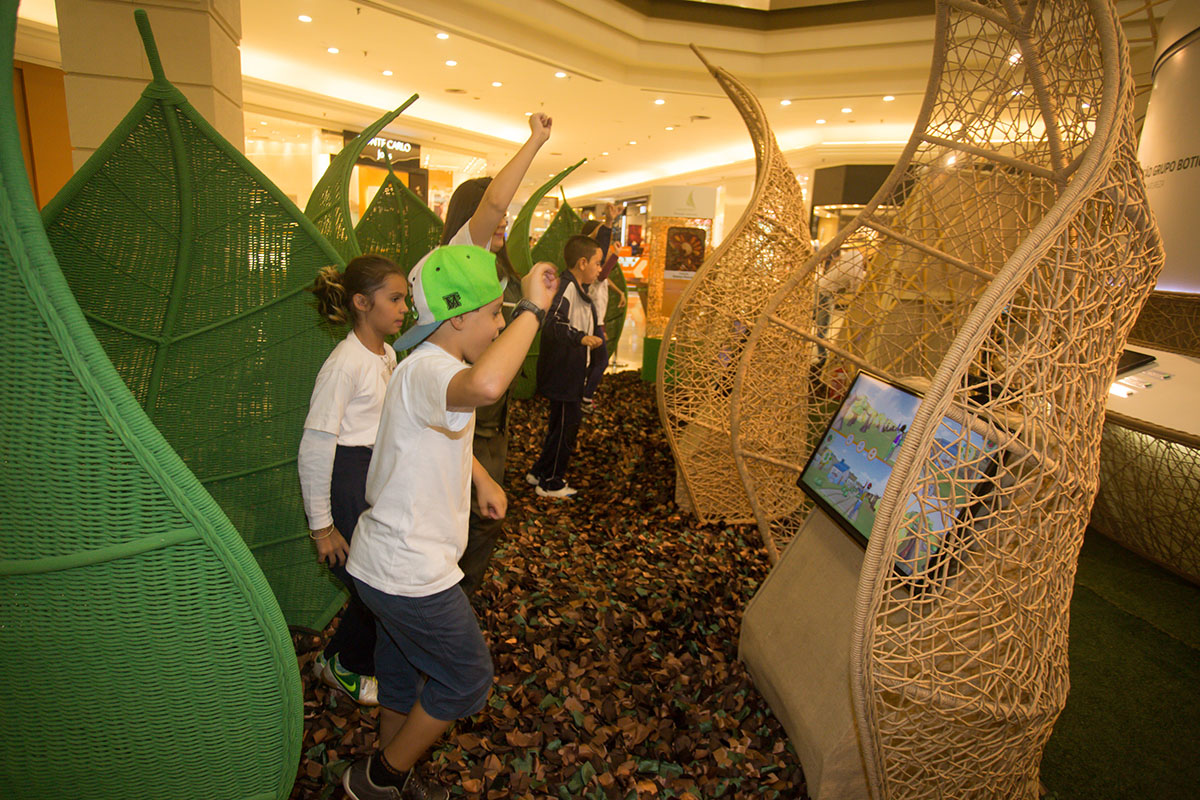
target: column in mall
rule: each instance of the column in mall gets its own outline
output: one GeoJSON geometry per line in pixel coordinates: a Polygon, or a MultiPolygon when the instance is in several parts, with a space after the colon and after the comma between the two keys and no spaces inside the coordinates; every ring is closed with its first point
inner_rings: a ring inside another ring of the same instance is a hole
{"type": "Polygon", "coordinates": [[[121,2],[90,0],[57,0],[57,12],[74,169],[78,169],[106,138],[135,103],[152,76],[134,18],[134,8],[146,9],[167,77],[207,121],[240,151],[244,150],[241,65],[239,46],[241,35],[240,0],[192,0],[121,2]]]}

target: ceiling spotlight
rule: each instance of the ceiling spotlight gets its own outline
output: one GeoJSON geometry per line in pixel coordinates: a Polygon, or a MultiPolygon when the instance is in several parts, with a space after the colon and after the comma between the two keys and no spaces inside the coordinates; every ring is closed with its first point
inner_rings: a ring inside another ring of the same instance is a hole
{"type": "Polygon", "coordinates": [[[852,113],[853,109],[849,107],[845,107],[841,108],[841,110],[842,114],[843,113],[849,114],[847,113],[852,113]]]}
{"type": "Polygon", "coordinates": [[[302,15],[304,14],[298,16],[298,20],[303,23],[307,23],[312,22],[312,17],[308,15],[302,15]]]}
{"type": "Polygon", "coordinates": [[[390,77],[394,74],[392,70],[383,70],[382,73],[385,76],[390,77]]]}
{"type": "Polygon", "coordinates": [[[951,166],[955,164],[957,159],[955,155],[951,155],[946,158],[946,165],[951,166]]]}
{"type": "Polygon", "coordinates": [[[444,64],[448,67],[453,67],[457,66],[457,61],[453,60],[446,60],[444,64]]]}
{"type": "Polygon", "coordinates": [[[554,73],[554,77],[559,78],[565,78],[567,77],[567,73],[562,71],[558,71],[554,73]]]}
{"type": "Polygon", "coordinates": [[[783,106],[790,106],[793,102],[789,99],[784,99],[780,101],[780,105],[783,106]]]}
{"type": "Polygon", "coordinates": [[[528,112],[524,112],[524,115],[528,117],[533,115],[531,114],[534,112],[526,111],[528,112]]]}
{"type": "Polygon", "coordinates": [[[637,144],[636,140],[631,140],[627,143],[630,145],[635,145],[637,144]]]}
{"type": "Polygon", "coordinates": [[[1015,52],[1010,55],[1008,59],[1011,64],[1015,65],[1021,62],[1022,58],[1020,52],[1015,52]]]}
{"type": "Polygon", "coordinates": [[[607,156],[610,154],[606,151],[605,151],[601,153],[601,156],[607,156]]]}
{"type": "Polygon", "coordinates": [[[883,102],[891,102],[895,100],[895,97],[891,95],[887,95],[882,98],[883,102]]]}
{"type": "Polygon", "coordinates": [[[1086,110],[1090,108],[1091,104],[1087,102],[1083,102],[1082,104],[1081,102],[1081,108],[1086,110]]]}
{"type": "Polygon", "coordinates": [[[493,81],[491,85],[495,88],[499,88],[503,86],[502,82],[498,81],[493,81]]]}
{"type": "Polygon", "coordinates": [[[265,121],[260,121],[260,125],[266,126],[267,124],[268,126],[268,122],[264,120],[265,121]]]}
{"type": "Polygon", "coordinates": [[[341,51],[336,47],[330,47],[326,49],[329,54],[337,54],[341,51]]]}
{"type": "Polygon", "coordinates": [[[657,105],[661,105],[665,104],[665,100],[661,98],[659,98],[654,100],[654,104],[657,105]]]}
{"type": "Polygon", "coordinates": [[[826,120],[824,119],[819,119],[815,120],[815,124],[821,125],[826,124],[826,120]]]}
{"type": "Polygon", "coordinates": [[[446,40],[449,38],[449,34],[444,32],[439,32],[438,32],[435,37],[441,40],[446,40]]]}
{"type": "Polygon", "coordinates": [[[673,131],[675,127],[671,126],[666,126],[665,129],[667,131],[673,131]]]}

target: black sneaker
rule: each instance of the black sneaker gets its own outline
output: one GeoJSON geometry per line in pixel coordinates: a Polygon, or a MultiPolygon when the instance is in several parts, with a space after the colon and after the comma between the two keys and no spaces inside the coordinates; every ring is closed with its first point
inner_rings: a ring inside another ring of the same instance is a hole
{"type": "Polygon", "coordinates": [[[386,786],[378,786],[371,781],[369,773],[370,757],[353,763],[343,774],[342,784],[347,795],[353,800],[449,800],[450,794],[449,790],[439,785],[421,780],[415,767],[410,769],[402,787],[386,786]]]}
{"type": "MultiPolygon", "coordinates": [[[[353,800],[403,800],[404,796],[401,789],[390,786],[381,787],[372,782],[369,775],[369,769],[371,757],[367,757],[352,764],[343,774],[342,784],[347,796],[353,800]]],[[[406,782],[406,787],[412,776],[411,770],[409,778],[406,782]]]]}

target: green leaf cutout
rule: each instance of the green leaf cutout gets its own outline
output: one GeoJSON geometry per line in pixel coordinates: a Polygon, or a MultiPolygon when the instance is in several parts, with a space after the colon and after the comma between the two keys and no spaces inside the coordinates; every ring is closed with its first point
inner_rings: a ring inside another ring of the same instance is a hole
{"type": "Polygon", "coordinates": [[[555,263],[560,274],[569,268],[564,259],[564,248],[567,241],[571,236],[581,233],[584,221],[564,199],[564,201],[542,235],[531,249],[531,265],[544,261],[555,263]]]}
{"type": "Polygon", "coordinates": [[[355,229],[358,245],[363,253],[376,253],[390,258],[407,272],[425,255],[439,244],[443,229],[443,221],[389,169],[383,182],[355,229]]]}
{"type": "MultiPolygon", "coordinates": [[[[342,334],[322,322],[306,289],[324,265],[342,265],[339,255],[287,197],[207,123],[157,69],[152,83],[122,122],[43,211],[43,222],[67,281],[110,359],[156,426],[233,522],[263,569],[290,624],[321,629],[343,603],[344,589],[316,559],[303,510],[296,467],[298,446],[316,373],[342,334]]],[[[146,29],[147,49],[154,47],[146,29]]]]}
{"type": "Polygon", "coordinates": [[[531,270],[534,263],[529,243],[532,219],[537,205],[544,196],[587,160],[583,159],[559,173],[536,190],[523,206],[513,223],[506,245],[510,262],[519,275],[524,276],[531,270]]]}
{"type": "MultiPolygon", "coordinates": [[[[68,797],[287,798],[294,780],[303,727],[301,687],[292,643],[278,605],[262,573],[232,524],[140,407],[89,326],[50,248],[27,181],[9,81],[0,88],[0,279],[14,296],[2,319],[5,344],[0,350],[3,460],[0,492],[0,652],[22,676],[19,690],[6,692],[0,747],[0,780],[10,798],[68,797]]],[[[93,279],[114,288],[111,256],[133,238],[164,242],[162,226],[182,227],[178,193],[168,198],[150,190],[178,167],[127,155],[125,162],[108,159],[87,169],[101,189],[76,181],[74,192],[114,219],[105,238],[77,232],[93,279]],[[136,205],[152,216],[140,220],[125,216],[136,205]]],[[[142,262],[122,260],[120,288],[148,301],[152,296],[138,281],[161,285],[142,262]]],[[[0,46],[11,64],[16,23],[15,0],[4,0],[0,12],[0,46]]],[[[125,135],[153,139],[145,129],[131,124],[125,135]]],[[[152,85],[159,96],[178,95],[163,81],[152,85]]],[[[59,217],[85,225],[59,203],[59,217]]],[[[153,362],[153,348],[141,348],[147,370],[153,362]]],[[[214,165],[203,174],[212,181],[222,168],[214,165]]],[[[192,227],[207,233],[209,227],[193,216],[192,227]]],[[[127,328],[140,324],[131,312],[124,317],[127,328]]],[[[158,100],[139,103],[147,115],[158,100]]],[[[173,129],[193,125],[177,119],[173,129]]]]}
{"type": "Polygon", "coordinates": [[[304,212],[346,261],[362,254],[362,250],[356,238],[349,203],[349,186],[351,174],[361,153],[372,139],[419,97],[415,93],[395,110],[386,113],[363,131],[334,157],[311,194],[304,212]]]}

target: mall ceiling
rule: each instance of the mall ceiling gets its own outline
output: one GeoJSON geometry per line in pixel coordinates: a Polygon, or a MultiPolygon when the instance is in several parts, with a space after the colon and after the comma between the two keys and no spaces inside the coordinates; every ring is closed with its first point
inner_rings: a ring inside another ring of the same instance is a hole
{"type": "MultiPolygon", "coordinates": [[[[415,92],[421,97],[389,131],[500,164],[526,136],[525,113],[542,110],[554,116],[554,134],[529,177],[531,185],[584,157],[589,162],[570,177],[569,196],[624,195],[655,182],[710,172],[720,164],[749,175],[754,151],[738,115],[689,47],[693,43],[714,63],[742,78],[760,98],[783,150],[805,152],[864,143],[901,143],[907,140],[925,89],[934,30],[931,0],[750,0],[714,2],[675,0],[242,0],[242,63],[246,112],[321,124],[334,130],[365,125],[415,92]]],[[[1148,84],[1153,20],[1162,18],[1171,0],[1118,1],[1138,69],[1148,84]]]]}

